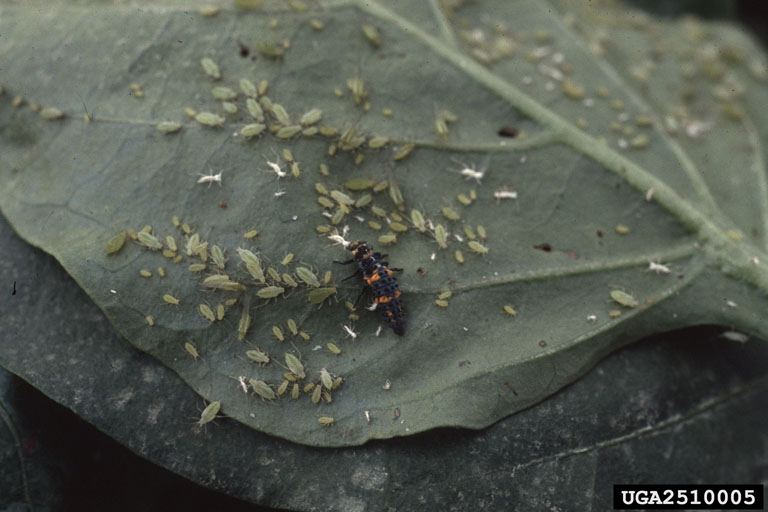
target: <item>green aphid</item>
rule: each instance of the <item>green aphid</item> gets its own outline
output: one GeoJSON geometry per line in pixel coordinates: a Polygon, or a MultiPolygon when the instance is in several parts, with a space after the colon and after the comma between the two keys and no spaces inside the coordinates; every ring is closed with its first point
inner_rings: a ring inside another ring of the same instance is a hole
{"type": "Polygon", "coordinates": [[[333,343],[328,343],[327,346],[328,350],[335,355],[339,355],[341,354],[341,350],[338,346],[333,343]]]}
{"type": "Polygon", "coordinates": [[[448,219],[452,221],[456,221],[460,220],[460,215],[450,208],[448,207],[443,207],[441,210],[442,214],[448,219]]]}
{"type": "Polygon", "coordinates": [[[443,292],[438,295],[438,299],[444,300],[449,299],[452,295],[452,291],[448,290],[448,291],[443,292]]]}
{"type": "Polygon", "coordinates": [[[181,130],[182,126],[180,123],[171,121],[161,121],[156,127],[157,130],[164,133],[175,133],[181,130]]]}
{"type": "Polygon", "coordinates": [[[267,58],[273,59],[277,59],[281,58],[284,53],[284,49],[282,45],[275,43],[271,41],[258,41],[255,46],[257,51],[267,58]]]}
{"type": "Polygon", "coordinates": [[[462,193],[461,193],[457,195],[457,199],[462,205],[467,206],[471,205],[472,201],[469,197],[462,193]]]}
{"type": "Polygon", "coordinates": [[[360,104],[362,100],[366,98],[368,94],[365,88],[363,80],[359,77],[352,77],[347,80],[347,86],[350,90],[352,92],[355,104],[360,104]]]}
{"type": "Polygon", "coordinates": [[[377,193],[381,192],[385,190],[389,187],[389,183],[388,180],[383,180],[375,185],[373,188],[373,192],[377,193]]]}
{"type": "Polygon", "coordinates": [[[220,270],[224,270],[226,262],[222,249],[218,245],[214,245],[211,249],[211,257],[214,263],[218,268],[220,270]]]}
{"type": "Polygon", "coordinates": [[[331,390],[333,387],[333,379],[331,375],[326,368],[321,368],[320,373],[320,380],[322,384],[326,389],[331,390]]]}
{"type": "Polygon", "coordinates": [[[244,95],[250,98],[256,98],[258,95],[258,91],[254,83],[243,77],[239,82],[240,88],[244,95]]]}
{"type": "Polygon", "coordinates": [[[334,418],[332,417],[326,416],[322,416],[317,419],[318,423],[319,423],[324,426],[329,427],[334,424],[334,418]]]}
{"type": "Polygon", "coordinates": [[[370,194],[368,193],[363,195],[355,201],[355,205],[354,203],[355,208],[362,208],[366,206],[372,202],[373,198],[374,197],[370,194]]]}
{"type": "Polygon", "coordinates": [[[201,60],[201,66],[205,74],[217,80],[221,78],[220,70],[218,66],[212,59],[206,57],[201,60]]]}
{"type": "Polygon", "coordinates": [[[275,286],[269,286],[261,288],[257,293],[257,296],[263,299],[269,299],[277,297],[284,293],[285,289],[283,287],[275,286]]]}
{"type": "Polygon", "coordinates": [[[266,382],[259,380],[253,379],[249,379],[249,383],[254,392],[264,399],[269,400],[274,400],[277,396],[270,386],[266,382]]]}
{"type": "Polygon", "coordinates": [[[273,103],[270,109],[280,125],[287,126],[291,124],[290,117],[285,109],[281,104],[273,103]]]}
{"type": "Polygon", "coordinates": [[[291,373],[295,375],[297,378],[301,379],[305,378],[305,374],[304,367],[297,357],[289,353],[285,353],[285,361],[287,366],[291,373]]]}
{"type": "Polygon", "coordinates": [[[140,276],[147,278],[153,277],[152,276],[152,272],[146,269],[141,269],[139,272],[140,276]]]}
{"type": "Polygon", "coordinates": [[[200,112],[195,116],[195,120],[199,123],[207,126],[214,127],[219,127],[224,125],[225,118],[216,114],[209,112],[200,112]]]}
{"type": "Polygon", "coordinates": [[[359,147],[365,142],[365,136],[358,133],[356,127],[351,126],[343,131],[338,142],[339,148],[345,151],[350,151],[359,147]]]}
{"type": "Polygon", "coordinates": [[[219,274],[216,274],[206,277],[201,284],[203,286],[208,288],[219,289],[227,291],[244,291],[246,287],[241,284],[231,280],[227,275],[219,274]]]}
{"type": "Polygon", "coordinates": [[[352,191],[360,191],[372,188],[377,184],[374,180],[361,178],[353,178],[344,183],[344,187],[352,191]]]}
{"type": "Polygon", "coordinates": [[[405,232],[409,229],[408,228],[407,226],[401,223],[397,222],[392,222],[389,226],[390,229],[394,232],[405,232]]]}
{"type": "Polygon", "coordinates": [[[381,230],[383,226],[378,222],[373,220],[369,220],[371,221],[368,221],[368,225],[371,229],[376,230],[381,230]]]}
{"type": "Polygon", "coordinates": [[[322,387],[320,386],[315,386],[312,393],[311,400],[313,404],[318,404],[322,396],[322,387]]]}
{"type": "Polygon", "coordinates": [[[151,250],[159,250],[163,248],[162,244],[156,237],[145,231],[138,231],[137,236],[138,242],[142,245],[151,250]]]}
{"type": "Polygon", "coordinates": [[[259,135],[266,129],[266,125],[259,123],[251,123],[253,124],[248,124],[243,127],[240,132],[241,136],[247,138],[254,137],[259,135]]]}
{"type": "Polygon", "coordinates": [[[398,161],[403,159],[410,155],[415,148],[415,144],[410,143],[402,146],[397,150],[393,156],[393,160],[398,161]]]}
{"type": "Polygon", "coordinates": [[[326,187],[321,183],[315,183],[315,188],[318,193],[325,196],[329,195],[329,193],[326,187]]]}
{"type": "Polygon", "coordinates": [[[177,298],[169,294],[164,294],[162,298],[166,303],[174,305],[179,305],[181,301],[177,298]]]}
{"type": "Polygon", "coordinates": [[[40,115],[43,119],[50,120],[56,120],[64,118],[64,113],[60,109],[53,107],[47,107],[40,110],[40,115]]]}
{"type": "Polygon", "coordinates": [[[285,266],[290,264],[294,258],[294,253],[288,253],[283,259],[281,262],[281,264],[285,266]]]}
{"type": "Polygon", "coordinates": [[[219,401],[212,401],[202,412],[197,425],[201,426],[208,423],[214,420],[219,412],[221,405],[219,401]]]}
{"type": "Polygon", "coordinates": [[[150,326],[154,326],[154,319],[152,315],[147,315],[145,318],[146,323],[150,326]]]}
{"type": "Polygon", "coordinates": [[[471,227],[467,226],[464,227],[464,232],[468,239],[473,240],[477,237],[471,227]]]}
{"type": "Polygon", "coordinates": [[[299,398],[300,394],[300,386],[296,383],[292,384],[291,398],[295,400],[299,398]]]}
{"type": "Polygon", "coordinates": [[[368,144],[369,148],[374,149],[380,148],[387,144],[390,139],[384,136],[375,136],[369,140],[368,144]]]}
{"type": "Polygon", "coordinates": [[[252,98],[248,98],[246,101],[246,106],[249,113],[254,119],[260,123],[263,123],[264,119],[264,113],[262,108],[260,104],[256,100],[252,98]]]}
{"type": "Polygon", "coordinates": [[[446,122],[442,117],[438,117],[434,123],[436,133],[442,138],[445,139],[448,134],[448,126],[446,122]]]}
{"type": "Polygon", "coordinates": [[[223,86],[215,86],[211,91],[212,96],[219,100],[224,100],[226,101],[235,99],[238,93],[229,87],[223,86]]]}
{"type": "Polygon", "coordinates": [[[274,268],[272,267],[268,267],[267,269],[267,273],[272,280],[279,283],[281,280],[279,272],[274,268]]]}
{"type": "Polygon", "coordinates": [[[442,308],[446,308],[449,306],[449,302],[445,300],[442,300],[438,299],[434,301],[435,305],[442,308]]]}
{"type": "Polygon", "coordinates": [[[396,243],[397,241],[397,237],[395,233],[391,232],[389,232],[378,237],[378,242],[383,245],[387,245],[396,243]]]}
{"type": "Polygon", "coordinates": [[[169,235],[167,235],[165,241],[166,239],[166,244],[167,248],[175,253],[178,249],[176,242],[173,236],[169,235]]]}
{"type": "Polygon", "coordinates": [[[473,240],[468,242],[468,245],[470,249],[474,252],[478,254],[487,254],[489,250],[487,247],[483,245],[476,241],[473,240]]]}
{"type": "Polygon", "coordinates": [[[387,211],[375,205],[371,207],[371,209],[372,213],[378,217],[383,218],[387,216],[387,211]]]}
{"type": "Polygon", "coordinates": [[[300,280],[309,286],[320,288],[320,283],[314,273],[309,269],[305,267],[297,267],[296,272],[300,280]]]}
{"type": "Polygon", "coordinates": [[[637,136],[630,140],[629,144],[631,148],[638,149],[643,148],[649,145],[650,140],[648,136],[644,134],[637,136]]]}
{"type": "Polygon", "coordinates": [[[283,380],[279,387],[277,388],[276,393],[279,397],[286,393],[287,390],[290,383],[288,380],[283,380]]]}
{"type": "Polygon", "coordinates": [[[306,341],[309,341],[310,339],[310,335],[307,333],[303,331],[300,331],[299,334],[300,337],[306,341]]]}
{"type": "Polygon", "coordinates": [[[301,131],[301,125],[292,125],[290,126],[285,126],[279,129],[276,134],[277,137],[283,139],[289,139],[293,137],[301,131]]]}
{"type": "Polygon", "coordinates": [[[225,308],[223,304],[218,304],[216,310],[216,319],[220,321],[224,319],[225,313],[225,308]]]}
{"type": "Polygon", "coordinates": [[[287,273],[283,273],[281,277],[282,277],[282,281],[292,288],[294,288],[298,287],[298,283],[295,280],[291,275],[287,273]]]}
{"type": "Polygon", "coordinates": [[[287,321],[287,326],[288,328],[291,332],[293,336],[299,335],[298,334],[298,327],[295,321],[291,318],[290,317],[287,321]]]}
{"type": "Polygon", "coordinates": [[[310,291],[308,295],[308,302],[315,304],[320,304],[328,298],[336,293],[337,289],[334,287],[325,287],[323,288],[317,288],[310,291]]]}
{"type": "Polygon", "coordinates": [[[331,224],[336,225],[337,225],[343,221],[345,214],[344,210],[342,208],[338,208],[334,213],[330,220],[331,224]]]}
{"type": "Polygon", "coordinates": [[[477,229],[477,233],[479,238],[481,239],[485,239],[487,238],[487,234],[485,229],[482,225],[478,225],[476,229],[477,229]]]}
{"type": "Polygon", "coordinates": [[[626,307],[633,308],[637,307],[639,304],[636,298],[630,294],[621,290],[612,290],[610,293],[610,297],[617,303],[621,305],[626,307]]]}
{"type": "Polygon", "coordinates": [[[463,253],[459,250],[456,250],[454,254],[455,258],[458,263],[463,264],[465,260],[464,259],[463,253]]]}
{"type": "Polygon", "coordinates": [[[340,204],[347,205],[354,205],[355,200],[346,194],[340,191],[336,190],[332,190],[329,195],[340,204]]]}
{"type": "Polygon", "coordinates": [[[196,361],[200,356],[195,346],[195,345],[190,342],[186,342],[184,346],[185,349],[196,361]]]}
{"type": "Polygon", "coordinates": [[[325,196],[321,196],[317,198],[317,202],[322,206],[327,209],[331,209],[335,208],[336,204],[331,200],[325,196]]]}
{"type": "Polygon", "coordinates": [[[213,322],[216,320],[215,315],[212,309],[206,304],[200,304],[198,308],[201,315],[205,318],[211,322],[213,322]]]}
{"type": "Polygon", "coordinates": [[[390,198],[397,207],[402,210],[404,203],[404,199],[401,191],[399,187],[396,183],[392,182],[389,187],[389,192],[390,198]]]}
{"type": "Polygon", "coordinates": [[[250,300],[246,297],[243,302],[241,315],[238,324],[238,340],[243,340],[246,335],[251,323],[250,308],[250,300]]]}
{"type": "Polygon", "coordinates": [[[257,349],[254,349],[246,351],[246,356],[251,360],[257,363],[261,364],[265,364],[269,362],[269,358],[268,354],[257,349]]]}
{"type": "Polygon", "coordinates": [[[127,237],[127,232],[123,229],[121,232],[110,239],[106,244],[106,254],[110,255],[115,253],[119,251],[124,245],[127,237]]]}
{"type": "Polygon", "coordinates": [[[437,240],[438,246],[442,249],[447,249],[447,233],[444,227],[439,223],[434,230],[434,235],[436,242],[437,240]]]}
{"type": "Polygon", "coordinates": [[[411,215],[411,221],[415,228],[419,231],[423,233],[427,230],[426,223],[422,213],[418,210],[412,208],[411,215]]]}
{"type": "Polygon", "coordinates": [[[280,327],[275,325],[271,329],[274,336],[281,342],[285,341],[284,333],[280,327]]]}
{"type": "Polygon", "coordinates": [[[381,43],[378,29],[373,24],[365,24],[361,25],[361,29],[365,37],[369,42],[369,43],[375,47],[379,47],[381,43]]]}
{"type": "Polygon", "coordinates": [[[328,270],[324,273],[323,279],[323,283],[324,285],[328,285],[331,282],[332,278],[332,271],[328,270]]]}
{"type": "Polygon", "coordinates": [[[189,265],[188,270],[191,272],[196,273],[204,271],[207,267],[207,265],[203,263],[195,263],[189,265]]]}
{"type": "Polygon", "coordinates": [[[312,125],[318,122],[322,119],[322,110],[315,108],[313,108],[302,115],[300,119],[300,124],[304,126],[312,125]]]}

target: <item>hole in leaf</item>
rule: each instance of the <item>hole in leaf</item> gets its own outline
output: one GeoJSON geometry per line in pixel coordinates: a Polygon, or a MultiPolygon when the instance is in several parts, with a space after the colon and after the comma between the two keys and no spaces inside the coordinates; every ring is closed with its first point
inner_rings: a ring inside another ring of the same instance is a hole
{"type": "Polygon", "coordinates": [[[498,130],[497,134],[502,137],[512,138],[516,138],[519,134],[519,130],[513,127],[509,126],[503,126],[498,130]]]}

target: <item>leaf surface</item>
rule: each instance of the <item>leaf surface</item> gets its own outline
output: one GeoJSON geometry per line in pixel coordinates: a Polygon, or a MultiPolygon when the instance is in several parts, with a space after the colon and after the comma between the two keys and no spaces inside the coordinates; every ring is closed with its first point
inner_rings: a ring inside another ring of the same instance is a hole
{"type": "Polygon", "coordinates": [[[0,101],[0,139],[3,187],[0,206],[23,238],[53,254],[97,303],[127,340],[171,367],[204,398],[222,402],[222,413],[261,431],[316,446],[350,445],[447,426],[480,428],[535,403],[579,377],[607,353],[648,333],[700,323],[722,323],[765,336],[767,190],[764,147],[765,61],[746,37],[732,28],[685,21],[668,25],[606,8],[567,12],[536,2],[473,4],[454,9],[366,2],[329,3],[324,10],[301,12],[265,7],[270,15],[226,9],[210,18],[171,6],[138,10],[99,6],[102,12],[61,4],[42,15],[21,7],[3,8],[1,22],[9,34],[0,42],[6,94],[0,101]],[[405,271],[398,276],[407,320],[403,339],[387,329],[375,336],[382,319],[360,307],[352,319],[344,301],[354,301],[360,285],[332,263],[349,255],[317,233],[316,226],[331,224],[317,200],[317,183],[358,200],[370,192],[372,202],[347,214],[338,224],[350,226],[349,239],[367,240],[405,271]],[[239,378],[262,380],[277,390],[285,376],[285,353],[298,357],[306,370],[300,398],[266,401],[242,390],[239,378]],[[273,132],[244,138],[239,131],[254,122],[238,84],[268,80],[267,96],[289,116],[260,99],[273,132]],[[174,236],[179,264],[131,240],[117,253],[106,255],[105,244],[123,230],[140,231],[146,225],[167,249],[166,235],[174,236]],[[170,222],[174,215],[229,260],[217,271],[209,255],[201,274],[189,271],[201,256],[187,254],[187,236],[170,222]],[[327,286],[338,291],[320,306],[308,302],[309,286],[295,277],[297,265],[333,274],[327,286]],[[241,262],[236,249],[247,248],[278,273],[263,284],[286,289],[272,300],[256,294],[264,287],[241,262]],[[313,107],[324,111],[320,124],[339,134],[279,137],[313,107]],[[319,383],[322,367],[344,380],[329,402],[312,403],[309,383],[319,383]],[[413,208],[449,232],[446,250],[409,223],[413,208]],[[203,288],[204,277],[221,272],[247,287],[245,292],[203,288]],[[343,189],[350,180],[388,181],[389,190],[375,192],[343,189]],[[390,248],[376,243],[391,222],[410,226],[390,248]],[[185,114],[185,108],[225,117],[222,127],[200,125],[185,114]],[[210,93],[217,86],[237,91],[235,115],[210,93]],[[468,241],[485,227],[487,254],[475,254],[468,241]],[[218,64],[222,78],[214,81],[199,64],[206,56],[218,64]],[[255,347],[270,354],[271,361],[262,367],[245,357],[255,347]],[[26,26],[42,24],[46,36],[31,46],[26,26]],[[222,321],[205,318],[201,304],[215,311],[220,304],[226,309],[222,321]],[[165,120],[182,124],[180,132],[168,134],[156,129],[165,120]],[[285,149],[300,166],[300,178],[290,176],[285,149]],[[312,337],[307,341],[289,331],[289,318],[312,337]],[[362,31],[363,24],[376,26],[378,46],[362,31]],[[242,341],[237,338],[244,311],[251,317],[242,341]],[[222,183],[195,183],[200,176],[220,174],[222,183]],[[488,25],[484,12],[494,12],[505,25],[488,25]],[[389,139],[381,149],[366,146],[377,135],[389,139]],[[476,181],[460,174],[463,169],[485,173],[476,181]],[[408,143],[416,146],[408,156],[394,159],[408,143]],[[63,119],[50,119],[51,106],[64,112],[63,119]],[[343,350],[338,357],[326,348],[330,341],[343,350]],[[324,416],[335,418],[331,428],[317,422],[324,416]],[[15,95],[24,95],[21,109],[11,105],[15,95]],[[670,271],[648,272],[649,261],[670,271]],[[377,218],[371,206],[385,210],[387,218],[377,218]],[[459,221],[447,218],[445,207],[459,214],[459,221]],[[511,190],[517,199],[496,197],[511,190]],[[191,342],[199,358],[184,349],[191,342]],[[126,33],[116,41],[105,34],[126,33]],[[294,275],[295,289],[283,274],[294,275]]]}

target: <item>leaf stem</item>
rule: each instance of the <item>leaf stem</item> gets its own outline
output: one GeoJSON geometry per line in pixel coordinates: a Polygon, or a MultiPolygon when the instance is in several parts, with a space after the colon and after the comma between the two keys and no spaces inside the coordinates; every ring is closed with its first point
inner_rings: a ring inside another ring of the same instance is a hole
{"type": "MultiPolygon", "coordinates": [[[[668,249],[648,254],[625,256],[614,258],[596,258],[579,263],[505,274],[500,274],[483,281],[466,284],[458,284],[450,289],[453,291],[468,291],[526,281],[556,278],[627,268],[647,266],[650,261],[657,261],[670,262],[690,257],[696,253],[697,249],[693,242],[688,241],[668,249]]],[[[419,293],[435,293],[435,291],[415,290],[407,290],[403,291],[419,293]]]]}
{"type": "Polygon", "coordinates": [[[439,26],[442,37],[446,45],[447,45],[454,50],[458,50],[458,46],[453,29],[451,25],[439,3],[439,0],[429,0],[429,2],[433,15],[439,26]]]}

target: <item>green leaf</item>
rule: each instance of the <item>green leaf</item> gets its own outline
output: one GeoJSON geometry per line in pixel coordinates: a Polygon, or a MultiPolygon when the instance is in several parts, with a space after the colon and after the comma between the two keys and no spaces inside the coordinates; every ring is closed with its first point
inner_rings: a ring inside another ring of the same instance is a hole
{"type": "Polygon", "coordinates": [[[93,298],[128,341],[162,361],[209,401],[220,401],[222,413],[264,432],[316,446],[355,445],[370,439],[407,435],[439,426],[482,427],[533,404],[577,378],[608,352],[651,332],[701,323],[721,323],[766,336],[768,190],[763,145],[768,95],[764,56],[737,30],[688,20],[668,25],[618,10],[564,12],[535,1],[438,9],[438,2],[390,8],[370,1],[328,3],[325,10],[280,13],[273,29],[268,16],[227,10],[191,21],[184,7],[135,12],[102,7],[84,23],[81,8],[54,4],[51,19],[19,6],[3,9],[6,96],[0,99],[1,208],[23,238],[53,254],[93,298]],[[349,256],[317,234],[316,226],[330,223],[317,203],[315,182],[336,191],[351,179],[390,181],[363,209],[342,203],[331,220],[350,227],[349,238],[374,241],[385,235],[362,222],[373,219],[370,207],[384,208],[391,222],[404,223],[414,208],[450,232],[445,251],[419,228],[401,232],[387,249],[392,266],[406,269],[399,277],[407,321],[403,339],[386,330],[376,337],[379,315],[359,309],[351,319],[343,301],[356,298],[359,282],[342,281],[331,261],[349,256]],[[306,371],[300,387],[319,381],[322,367],[344,382],[316,406],[307,392],[271,403],[249,394],[240,377],[262,381],[276,389],[285,377],[285,354],[296,356],[306,371]],[[227,113],[210,93],[215,86],[238,91],[242,79],[268,82],[267,99],[260,98],[268,130],[251,138],[238,133],[253,120],[242,95],[232,99],[238,113],[227,113]],[[225,249],[227,285],[202,288],[203,277],[187,269],[207,256],[207,244],[225,249]],[[285,280],[299,265],[334,275],[326,287],[339,290],[317,307],[304,283],[285,280]],[[257,254],[270,279],[255,282],[236,254],[241,246],[257,254]],[[114,253],[114,236],[149,225],[152,231],[114,253]],[[237,40],[247,47],[280,49],[272,58],[245,59],[237,40]],[[179,264],[150,249],[174,236],[179,264]],[[130,34],[107,59],[101,42],[116,32],[130,34]],[[324,112],[317,130],[297,124],[303,114],[315,108],[324,112]],[[299,178],[276,163],[285,148],[300,166],[299,178]],[[199,238],[190,245],[171,221],[177,215],[199,238]],[[270,354],[270,363],[259,367],[245,353],[257,348],[270,354]],[[217,64],[222,78],[217,81],[198,64],[207,56],[217,64]],[[289,318],[312,337],[284,336],[289,318]],[[201,317],[201,305],[226,311],[222,320],[201,317]],[[156,128],[167,121],[183,124],[179,132],[160,132],[156,128]],[[45,39],[30,41],[30,25],[42,25],[45,39]],[[285,288],[282,295],[257,294],[263,285],[285,288]],[[81,58],[71,59],[63,39],[81,48],[81,58]],[[363,143],[376,136],[389,138],[381,149],[363,143]],[[362,24],[376,28],[376,45],[363,33],[362,24]],[[243,342],[237,339],[243,316],[249,315],[243,342]],[[486,12],[506,21],[504,26],[489,24],[486,12]],[[338,356],[323,347],[331,341],[343,350],[338,356]],[[317,423],[321,415],[335,418],[330,428],[317,423]],[[195,358],[183,348],[191,340],[200,356],[195,358]],[[470,240],[481,224],[488,238],[470,240]],[[176,306],[162,300],[166,293],[180,300],[176,306]],[[312,27],[313,18],[326,23],[323,31],[312,27]],[[292,263],[280,265],[287,252],[295,255],[292,263]]]}

